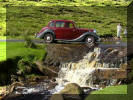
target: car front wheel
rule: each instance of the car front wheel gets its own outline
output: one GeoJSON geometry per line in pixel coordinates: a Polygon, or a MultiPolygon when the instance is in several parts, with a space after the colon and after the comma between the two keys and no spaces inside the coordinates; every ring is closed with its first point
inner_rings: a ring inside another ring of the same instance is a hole
{"type": "Polygon", "coordinates": [[[51,34],[46,34],[44,37],[44,42],[47,43],[52,43],[54,39],[53,40],[53,35],[51,34]]]}
{"type": "Polygon", "coordinates": [[[85,40],[85,42],[86,44],[91,46],[94,45],[95,41],[94,37],[92,36],[87,36],[85,40]]]}

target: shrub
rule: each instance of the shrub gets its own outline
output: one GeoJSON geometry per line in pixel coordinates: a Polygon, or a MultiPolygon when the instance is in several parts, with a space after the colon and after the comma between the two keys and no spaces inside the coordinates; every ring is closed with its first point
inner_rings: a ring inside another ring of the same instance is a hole
{"type": "Polygon", "coordinates": [[[20,71],[24,74],[28,74],[32,73],[35,68],[36,68],[36,66],[33,62],[34,56],[32,55],[27,56],[26,58],[22,58],[22,59],[18,61],[18,71],[20,71]]]}
{"type": "Polygon", "coordinates": [[[30,37],[29,37],[27,33],[29,32],[27,30],[24,35],[25,45],[25,47],[30,48],[37,48],[37,47],[30,37]]]}

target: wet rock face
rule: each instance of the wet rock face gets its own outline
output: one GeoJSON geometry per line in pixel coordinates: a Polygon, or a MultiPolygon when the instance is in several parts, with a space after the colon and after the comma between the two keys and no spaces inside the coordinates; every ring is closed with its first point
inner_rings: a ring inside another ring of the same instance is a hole
{"type": "Polygon", "coordinates": [[[84,44],[47,44],[46,47],[47,55],[45,60],[44,63],[50,66],[52,65],[54,66],[58,66],[62,63],[73,61],[77,61],[83,58],[84,55],[88,52],[90,52],[88,51],[94,48],[91,48],[91,49],[84,44]]]}
{"type": "Polygon", "coordinates": [[[119,68],[113,68],[115,69],[111,68],[113,69],[109,68],[111,69],[106,68],[108,69],[104,68],[106,69],[96,69],[93,74],[93,76],[96,76],[98,80],[99,78],[100,80],[103,79],[118,79],[127,78],[127,72],[126,71],[119,68]]]}
{"type": "Polygon", "coordinates": [[[48,67],[43,65],[43,63],[39,61],[36,62],[37,67],[42,74],[43,72],[43,75],[45,75],[49,77],[49,78],[56,77],[57,77],[59,69],[58,67],[48,66],[48,67]]]}
{"type": "MultiPolygon", "coordinates": [[[[107,87],[107,85],[112,85],[116,84],[117,80],[118,79],[122,79],[126,78],[126,72],[127,66],[122,66],[127,63],[127,58],[126,47],[124,46],[118,47],[120,46],[105,47],[107,46],[97,46],[99,47],[95,47],[92,49],[88,49],[86,53],[83,57],[80,57],[81,59],[77,61],[71,61],[66,63],[62,63],[60,66],[60,69],[59,74],[57,80],[58,84],[63,85],[61,84],[65,84],[64,80],[66,80],[70,83],[76,83],[81,86],[83,87],[90,86],[95,87],[96,85],[100,85],[103,81],[107,87]],[[94,84],[95,82],[95,86],[94,84]]],[[[80,54],[81,53],[77,54],[80,55],[80,54]]]]}
{"type": "Polygon", "coordinates": [[[119,68],[106,68],[102,69],[95,69],[95,70],[92,74],[92,79],[91,77],[92,80],[91,81],[94,87],[94,85],[99,85],[100,89],[101,88],[105,87],[109,85],[114,85],[121,84],[122,80],[126,80],[127,78],[127,71],[123,69],[119,68]]]}
{"type": "MultiPolygon", "coordinates": [[[[76,62],[82,59],[83,59],[83,58],[87,53],[92,52],[93,52],[95,47],[98,47],[100,49],[99,62],[102,63],[102,62],[106,63],[110,63],[110,65],[116,64],[117,67],[117,64],[123,62],[123,64],[126,59],[127,53],[127,48],[124,46],[115,46],[115,44],[111,46],[103,46],[105,45],[101,46],[96,45],[93,47],[89,47],[85,44],[47,44],[46,47],[47,55],[45,59],[44,64],[50,66],[58,66],[63,63],[72,62],[76,62]]],[[[92,58],[92,61],[95,56],[95,53],[92,58]]]]}
{"type": "Polygon", "coordinates": [[[115,67],[119,68],[120,66],[120,64],[126,63],[127,59],[127,51],[126,47],[120,47],[122,48],[118,47],[120,48],[101,48],[101,50],[100,54],[98,58],[99,59],[99,63],[107,64],[108,66],[106,67],[115,67]]]}

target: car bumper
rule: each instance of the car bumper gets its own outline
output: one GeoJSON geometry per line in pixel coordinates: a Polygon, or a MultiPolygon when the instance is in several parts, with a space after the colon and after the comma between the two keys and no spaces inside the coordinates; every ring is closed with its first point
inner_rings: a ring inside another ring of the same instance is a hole
{"type": "Polygon", "coordinates": [[[101,41],[101,38],[99,37],[98,36],[95,42],[98,43],[101,41]]]}
{"type": "Polygon", "coordinates": [[[97,40],[99,43],[101,40],[101,38],[99,36],[97,40]]]}
{"type": "Polygon", "coordinates": [[[35,38],[41,38],[41,36],[37,33],[35,33],[35,38]]]}

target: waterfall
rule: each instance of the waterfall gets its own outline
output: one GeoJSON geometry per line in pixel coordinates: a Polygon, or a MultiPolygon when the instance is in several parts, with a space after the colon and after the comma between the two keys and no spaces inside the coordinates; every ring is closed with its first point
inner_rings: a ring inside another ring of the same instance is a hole
{"type": "MultiPolygon", "coordinates": [[[[76,62],[72,62],[64,63],[60,65],[60,70],[58,76],[58,78],[56,80],[59,86],[61,86],[65,85],[69,83],[76,83],[82,87],[92,87],[94,86],[93,81],[96,77],[94,76],[94,72],[99,69],[102,70],[115,69],[119,69],[122,63],[125,63],[125,59],[127,58],[123,57],[125,58],[120,58],[116,57],[118,56],[118,51],[117,49],[113,49],[109,48],[105,50],[100,49],[102,48],[97,47],[95,48],[94,49],[94,50],[86,54],[86,56],[82,57],[84,58],[76,62]],[[110,58],[111,57],[113,58],[110,58]],[[107,61],[104,61],[105,60],[107,61]]],[[[110,81],[110,86],[113,81],[114,81],[113,79],[111,83],[110,81]]]]}

